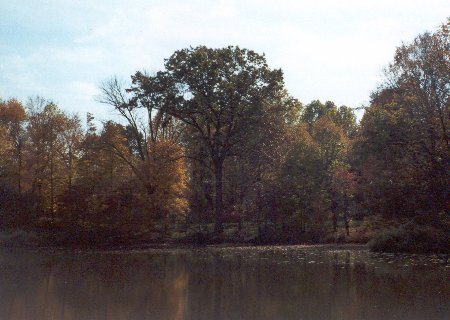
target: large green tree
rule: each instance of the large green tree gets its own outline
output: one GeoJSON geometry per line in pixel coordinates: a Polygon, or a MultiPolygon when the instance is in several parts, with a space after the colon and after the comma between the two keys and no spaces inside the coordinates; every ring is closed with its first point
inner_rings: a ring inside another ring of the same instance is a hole
{"type": "Polygon", "coordinates": [[[283,78],[281,70],[273,70],[268,67],[265,57],[250,50],[233,47],[214,49],[201,46],[177,51],[166,61],[164,70],[153,76],[146,75],[140,72],[136,73],[133,77],[133,91],[138,101],[146,101],[142,104],[149,104],[167,114],[179,119],[194,129],[198,138],[206,149],[213,168],[215,191],[215,232],[222,232],[223,200],[223,169],[225,160],[234,153],[237,147],[256,126],[264,111],[264,104],[278,97],[283,88],[283,78]]]}

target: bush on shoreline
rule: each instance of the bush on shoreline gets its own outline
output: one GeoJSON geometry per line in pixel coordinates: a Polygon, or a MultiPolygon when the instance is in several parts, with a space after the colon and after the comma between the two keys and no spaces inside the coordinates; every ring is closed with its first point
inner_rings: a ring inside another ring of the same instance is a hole
{"type": "Polygon", "coordinates": [[[368,244],[371,251],[380,252],[393,252],[416,253],[450,253],[450,236],[443,229],[417,224],[412,222],[408,222],[399,226],[384,230],[373,237],[368,244]]]}

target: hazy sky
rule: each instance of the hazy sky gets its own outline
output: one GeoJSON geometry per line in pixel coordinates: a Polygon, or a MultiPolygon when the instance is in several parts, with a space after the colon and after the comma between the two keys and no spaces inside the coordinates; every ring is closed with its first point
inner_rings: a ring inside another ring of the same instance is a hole
{"type": "Polygon", "coordinates": [[[68,0],[40,1],[0,0],[0,99],[15,97],[24,101],[30,96],[39,95],[57,102],[63,109],[84,115],[88,110],[101,119],[109,118],[110,109],[94,101],[99,83],[114,74],[127,80],[137,70],[157,71],[162,67],[164,58],[169,57],[175,50],[198,45],[217,47],[237,45],[265,54],[271,68],[283,68],[286,86],[291,94],[306,104],[314,99],[331,100],[354,108],[368,103],[370,93],[382,79],[382,68],[392,60],[395,49],[402,41],[409,42],[418,34],[428,30],[434,31],[450,14],[450,1],[446,0],[397,0],[275,1],[254,0],[224,1],[179,0],[153,1],[86,1],[68,0]]]}

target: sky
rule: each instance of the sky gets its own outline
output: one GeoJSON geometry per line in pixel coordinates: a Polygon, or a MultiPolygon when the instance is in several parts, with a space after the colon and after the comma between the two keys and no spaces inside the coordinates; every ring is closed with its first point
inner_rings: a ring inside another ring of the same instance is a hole
{"type": "Polygon", "coordinates": [[[192,46],[204,45],[215,48],[236,45],[265,54],[270,68],[282,68],[286,87],[290,94],[304,103],[317,99],[355,108],[368,104],[370,93],[383,79],[383,70],[393,58],[396,47],[413,40],[415,36],[426,31],[433,31],[450,16],[450,1],[446,0],[375,0],[305,1],[283,0],[274,1],[254,0],[167,0],[129,1],[25,0],[0,0],[0,99],[16,98],[25,102],[28,97],[38,95],[55,102],[65,111],[82,115],[90,111],[101,121],[115,116],[112,108],[95,101],[100,82],[115,75],[128,82],[132,74],[139,70],[155,72],[163,68],[164,59],[170,57],[174,51],[192,46]]]}

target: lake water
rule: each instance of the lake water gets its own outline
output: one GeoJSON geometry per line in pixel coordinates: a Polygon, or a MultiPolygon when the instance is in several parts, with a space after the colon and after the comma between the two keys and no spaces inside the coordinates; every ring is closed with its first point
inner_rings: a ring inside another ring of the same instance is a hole
{"type": "Polygon", "coordinates": [[[106,319],[110,320],[137,319],[172,320],[184,319],[201,320],[245,320],[324,319],[361,320],[418,319],[423,320],[450,319],[450,267],[443,256],[378,254],[370,253],[363,247],[306,246],[270,247],[179,249],[116,252],[50,252],[46,250],[0,249],[0,319],[11,320],[53,319],[58,320],[106,319]]]}

